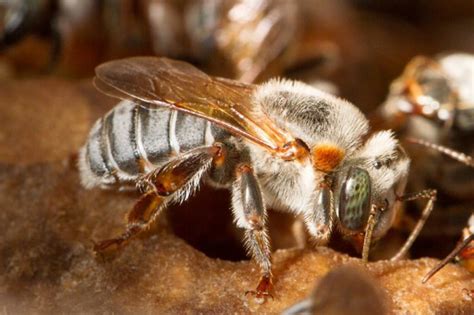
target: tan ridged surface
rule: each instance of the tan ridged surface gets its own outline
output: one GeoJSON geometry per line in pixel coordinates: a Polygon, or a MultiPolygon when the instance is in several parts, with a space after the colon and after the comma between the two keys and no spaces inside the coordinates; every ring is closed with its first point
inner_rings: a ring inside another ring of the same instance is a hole
{"type": "MultiPolygon", "coordinates": [[[[251,261],[234,262],[209,258],[173,234],[165,217],[150,231],[148,236],[132,242],[120,252],[106,257],[94,257],[91,241],[112,237],[123,231],[125,214],[132,206],[137,195],[95,190],[89,191],[81,189],[72,154],[83,141],[92,122],[107,109],[110,104],[93,91],[89,84],[74,84],[63,81],[35,80],[2,88],[5,93],[0,93],[0,134],[16,135],[16,147],[12,142],[0,148],[0,309],[4,314],[34,313],[41,314],[65,313],[170,314],[209,314],[246,313],[274,314],[308,295],[317,281],[335,266],[348,262],[361,263],[359,260],[326,248],[278,250],[274,256],[275,300],[259,306],[244,296],[244,291],[254,289],[259,277],[257,266],[251,261]],[[35,121],[30,123],[23,116],[7,114],[24,107],[5,106],[5,99],[15,102],[21,96],[22,102],[37,109],[26,114],[34,116],[35,121]],[[46,97],[38,98],[35,93],[42,87],[49,90],[46,97]],[[66,99],[55,91],[65,90],[71,95],[66,99]],[[38,143],[32,143],[28,139],[45,139],[38,143]]],[[[421,285],[421,277],[437,262],[431,258],[396,263],[384,262],[369,263],[368,267],[390,299],[389,303],[394,313],[406,314],[461,313],[468,314],[474,312],[474,302],[464,299],[463,288],[474,288],[474,277],[462,268],[451,264],[426,285],[421,285]]],[[[207,228],[215,239],[223,236],[204,226],[190,225],[189,229],[196,231],[207,228]]],[[[203,212],[202,216],[230,210],[218,208],[203,212]]]]}

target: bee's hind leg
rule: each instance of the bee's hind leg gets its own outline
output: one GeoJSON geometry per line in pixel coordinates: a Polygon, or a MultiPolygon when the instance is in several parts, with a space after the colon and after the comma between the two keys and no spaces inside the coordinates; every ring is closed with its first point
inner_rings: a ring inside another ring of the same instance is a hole
{"type": "Polygon", "coordinates": [[[126,217],[127,223],[126,231],[119,236],[118,237],[101,241],[94,244],[94,251],[99,252],[103,252],[113,247],[118,247],[128,240],[142,231],[146,230],[158,215],[162,207],[164,199],[154,192],[149,192],[141,196],[141,197],[135,204],[133,208],[129,212],[126,217]]]}
{"type": "Polygon", "coordinates": [[[232,198],[233,210],[236,222],[238,226],[245,229],[245,244],[251,256],[255,259],[261,270],[262,275],[255,291],[247,291],[245,295],[250,294],[256,297],[258,302],[264,302],[266,298],[272,297],[271,293],[272,287],[271,255],[270,242],[266,226],[266,212],[261,191],[260,186],[251,166],[244,163],[237,166],[236,173],[236,180],[233,185],[232,194],[232,198]]]}
{"type": "Polygon", "coordinates": [[[118,237],[101,241],[94,245],[95,252],[102,252],[112,247],[118,247],[125,242],[148,228],[155,220],[168,203],[178,201],[184,201],[195,191],[199,184],[202,177],[210,168],[214,164],[221,158],[223,148],[219,142],[211,146],[200,147],[189,151],[177,157],[161,167],[146,175],[138,181],[137,185],[140,191],[144,193],[134,206],[127,216],[127,228],[125,232],[118,237]]]}

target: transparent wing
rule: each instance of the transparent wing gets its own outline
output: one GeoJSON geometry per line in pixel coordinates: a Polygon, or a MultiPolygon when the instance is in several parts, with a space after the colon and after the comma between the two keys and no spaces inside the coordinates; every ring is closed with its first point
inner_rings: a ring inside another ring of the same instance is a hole
{"type": "Polygon", "coordinates": [[[275,153],[283,154],[288,151],[288,144],[294,140],[289,134],[279,128],[253,104],[251,99],[255,86],[231,80],[209,76],[188,63],[165,58],[151,57],[134,57],[107,62],[97,67],[96,72],[95,84],[98,89],[111,96],[137,101],[147,107],[165,106],[207,119],[235,134],[242,136],[261,146],[275,153]]]}

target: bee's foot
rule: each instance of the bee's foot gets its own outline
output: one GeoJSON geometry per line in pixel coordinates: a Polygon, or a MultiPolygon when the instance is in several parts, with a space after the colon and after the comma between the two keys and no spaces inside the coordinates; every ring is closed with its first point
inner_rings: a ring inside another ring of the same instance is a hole
{"type": "Polygon", "coordinates": [[[263,291],[251,290],[245,292],[245,295],[248,296],[250,295],[254,297],[255,301],[259,304],[263,304],[264,303],[270,298],[273,300],[274,300],[273,295],[267,291],[263,291]]]}
{"type": "Polygon", "coordinates": [[[246,291],[245,294],[246,296],[251,295],[253,296],[258,304],[262,304],[266,302],[269,297],[273,300],[274,300],[273,296],[270,292],[272,288],[272,284],[271,277],[266,275],[261,278],[256,290],[246,291]]]}

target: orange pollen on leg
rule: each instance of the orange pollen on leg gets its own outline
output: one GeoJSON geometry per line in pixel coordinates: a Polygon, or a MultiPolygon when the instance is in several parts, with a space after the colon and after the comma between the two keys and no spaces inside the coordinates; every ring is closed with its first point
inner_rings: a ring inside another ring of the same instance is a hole
{"type": "Polygon", "coordinates": [[[340,163],[343,159],[345,155],[345,151],[343,149],[331,144],[322,144],[314,147],[312,151],[313,163],[314,167],[319,171],[326,172],[330,172],[336,168],[340,163]]]}

